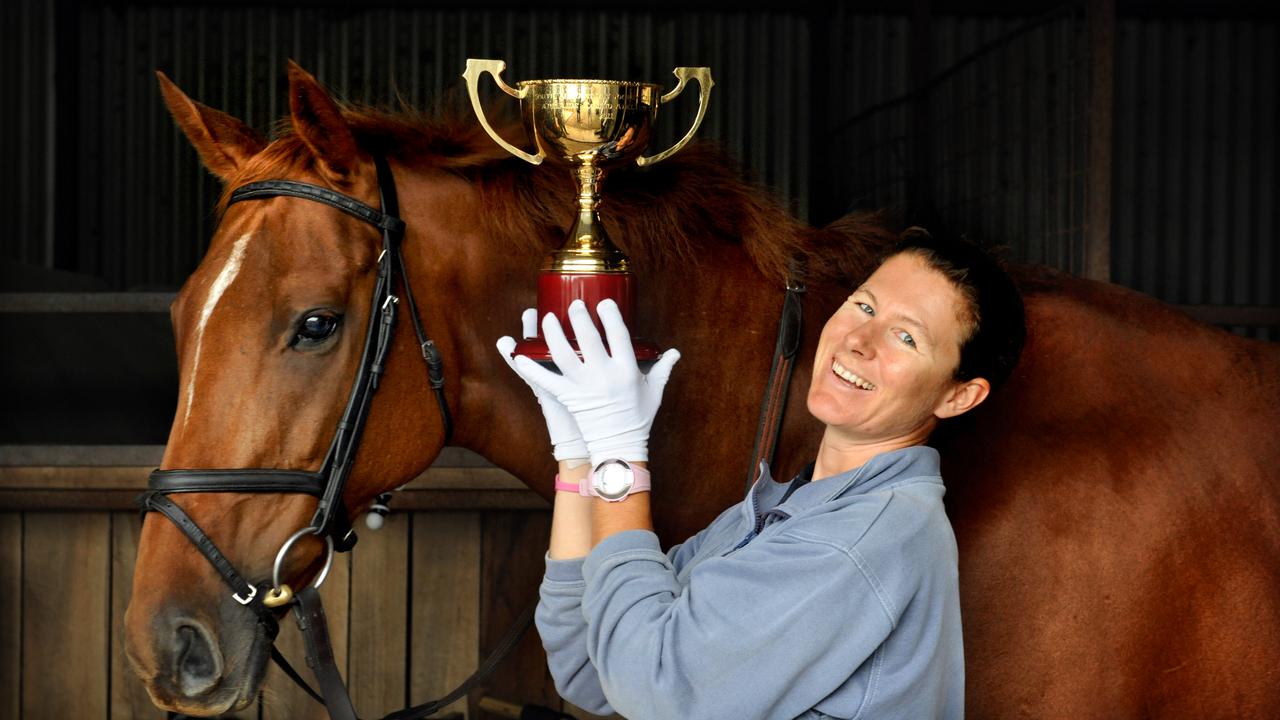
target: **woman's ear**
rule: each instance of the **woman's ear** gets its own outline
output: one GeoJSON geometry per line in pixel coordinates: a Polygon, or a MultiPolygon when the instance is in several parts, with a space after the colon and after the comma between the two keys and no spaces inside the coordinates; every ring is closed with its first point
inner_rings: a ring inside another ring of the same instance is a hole
{"type": "Polygon", "coordinates": [[[985,378],[975,378],[970,380],[954,382],[944,395],[936,407],[933,414],[941,420],[961,415],[979,405],[988,397],[991,389],[990,383],[985,378]]]}

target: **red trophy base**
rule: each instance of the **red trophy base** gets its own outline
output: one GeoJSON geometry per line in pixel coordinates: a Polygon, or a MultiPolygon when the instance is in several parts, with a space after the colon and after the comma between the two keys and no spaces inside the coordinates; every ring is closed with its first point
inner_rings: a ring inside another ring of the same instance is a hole
{"type": "MultiPolygon", "coordinates": [[[[555,271],[541,271],[538,280],[538,299],[539,337],[518,342],[514,354],[524,355],[544,366],[556,369],[547,345],[541,336],[540,319],[548,313],[553,313],[558,319],[571,345],[579,353],[574,333],[568,318],[568,307],[575,300],[583,300],[595,325],[607,347],[607,340],[596,312],[597,304],[608,297],[614,299],[628,328],[633,328],[634,306],[634,276],[630,273],[566,273],[555,271]]],[[[654,343],[632,336],[632,343],[637,362],[641,369],[646,369],[658,359],[661,350],[654,343]]]]}

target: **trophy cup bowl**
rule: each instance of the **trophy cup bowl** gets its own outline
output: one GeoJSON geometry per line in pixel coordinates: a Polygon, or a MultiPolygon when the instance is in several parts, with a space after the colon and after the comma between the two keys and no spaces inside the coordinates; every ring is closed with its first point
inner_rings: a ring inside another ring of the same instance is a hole
{"type": "MultiPolygon", "coordinates": [[[[644,167],[661,161],[679,151],[694,136],[704,118],[713,82],[708,68],[675,68],[678,85],[666,94],[654,83],[581,79],[550,79],[523,81],[512,88],[500,78],[506,64],[500,60],[468,59],[465,74],[472,105],[481,125],[498,144],[512,154],[534,165],[547,161],[567,168],[578,186],[577,216],[562,247],[548,257],[538,276],[538,316],[554,312],[575,350],[577,346],[567,312],[571,301],[582,299],[599,329],[596,305],[605,298],[614,298],[629,328],[634,328],[635,285],[628,258],[610,241],[600,221],[600,184],[606,169],[632,163],[644,167]],[[538,153],[530,154],[500,138],[488,121],[479,100],[478,79],[487,71],[501,90],[520,101],[522,124],[533,139],[538,153]],[[698,83],[700,92],[699,110],[691,129],[671,148],[652,156],[643,156],[650,143],[660,107],[676,98],[691,79],[698,83]]],[[[541,336],[518,342],[515,351],[545,365],[552,365],[551,354],[541,336]]],[[[632,342],[638,363],[647,368],[661,353],[654,343],[633,336],[632,342]]]]}

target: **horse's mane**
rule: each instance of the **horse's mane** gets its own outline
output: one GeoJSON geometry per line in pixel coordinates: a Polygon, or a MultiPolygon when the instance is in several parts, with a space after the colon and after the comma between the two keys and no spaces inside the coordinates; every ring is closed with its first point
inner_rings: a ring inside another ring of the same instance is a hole
{"type": "MultiPolygon", "coordinates": [[[[848,283],[864,278],[880,252],[896,238],[883,214],[855,212],[821,229],[806,226],[789,214],[765,189],[743,180],[736,164],[713,142],[694,142],[666,161],[646,169],[628,168],[609,172],[602,185],[602,214],[611,239],[635,261],[649,267],[698,261],[699,249],[713,244],[741,245],[765,278],[779,284],[787,279],[792,258],[802,258],[809,281],[848,283]]],[[[548,163],[535,168],[509,155],[486,134],[467,107],[454,102],[428,113],[405,107],[396,111],[346,105],[341,109],[359,145],[368,152],[384,154],[412,166],[450,172],[474,182],[481,195],[487,232],[516,244],[511,250],[542,256],[560,244],[575,214],[576,191],[565,169],[548,163]]],[[[287,118],[277,126],[277,138],[245,167],[242,178],[284,177],[316,162],[287,118]]],[[[520,134],[519,128],[509,122],[501,132],[511,140],[520,134]]]]}

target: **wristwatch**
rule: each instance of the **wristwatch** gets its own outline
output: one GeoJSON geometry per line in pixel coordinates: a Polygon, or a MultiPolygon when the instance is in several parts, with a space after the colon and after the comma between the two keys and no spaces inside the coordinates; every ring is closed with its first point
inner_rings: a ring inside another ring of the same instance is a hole
{"type": "Polygon", "coordinates": [[[633,493],[650,491],[650,473],[644,468],[633,465],[621,459],[607,459],[596,465],[580,488],[580,495],[590,497],[598,497],[610,502],[621,501],[633,493]]]}

